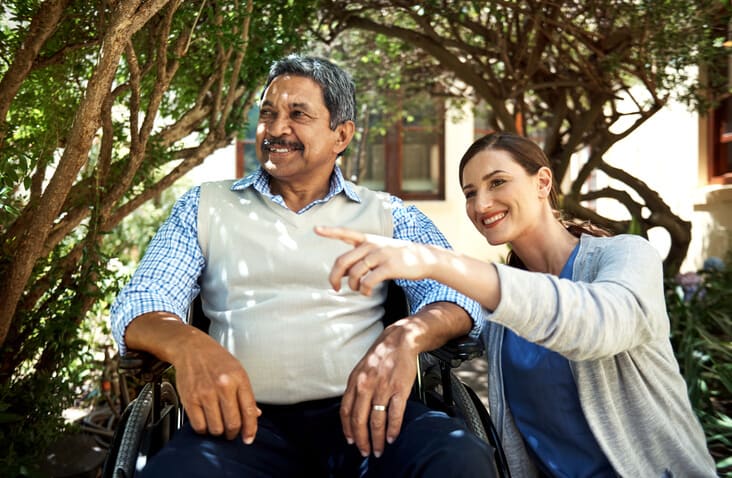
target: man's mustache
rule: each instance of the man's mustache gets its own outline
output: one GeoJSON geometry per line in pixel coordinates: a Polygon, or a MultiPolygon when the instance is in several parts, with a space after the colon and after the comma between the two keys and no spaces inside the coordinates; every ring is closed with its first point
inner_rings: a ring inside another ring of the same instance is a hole
{"type": "Polygon", "coordinates": [[[261,147],[262,151],[266,152],[278,147],[285,148],[289,150],[303,150],[304,146],[299,142],[293,142],[287,141],[283,139],[277,138],[267,138],[263,140],[261,147]]]}

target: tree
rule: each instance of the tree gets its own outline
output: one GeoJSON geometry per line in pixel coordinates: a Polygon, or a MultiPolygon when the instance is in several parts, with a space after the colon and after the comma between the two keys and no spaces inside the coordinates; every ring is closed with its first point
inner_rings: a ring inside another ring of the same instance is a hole
{"type": "Polygon", "coordinates": [[[272,2],[257,0],[145,0],[87,2],[76,0],[14,0],[0,6],[0,275],[0,416],[0,422],[17,420],[26,428],[32,428],[48,414],[31,403],[45,391],[65,390],[64,369],[78,352],[77,328],[96,299],[110,291],[100,290],[110,252],[105,249],[105,238],[123,219],[142,204],[153,199],[217,149],[229,144],[243,129],[247,111],[256,98],[272,59],[302,45],[306,37],[300,27],[313,11],[310,2],[272,2]]]}
{"type": "MultiPolygon", "coordinates": [[[[372,34],[371,51],[347,50],[355,58],[368,60],[374,56],[397,59],[395,65],[407,65],[415,77],[443,83],[443,91],[463,89],[457,93],[484,100],[489,106],[493,129],[518,132],[539,139],[552,163],[558,185],[567,177],[572,155],[586,149],[588,158],[562,198],[562,208],[575,217],[587,219],[616,233],[632,231],[645,235],[654,227],[664,228],[671,237],[671,248],[663,265],[668,276],[677,272],[687,252],[691,233],[691,224],[675,215],[657,193],[643,182],[602,159],[610,147],[634,131],[675,97],[703,111],[727,89],[726,78],[721,78],[714,66],[726,63],[727,54],[722,45],[730,17],[729,2],[685,0],[590,0],[586,1],[554,0],[470,2],[435,0],[416,3],[399,0],[372,0],[360,1],[324,0],[318,32],[329,43],[354,30],[372,34]],[[586,202],[609,197],[623,204],[631,219],[616,220],[598,215],[586,202]],[[585,192],[583,188],[593,171],[599,171],[624,184],[624,188],[608,188],[585,192]],[[384,37],[401,43],[398,53],[373,46],[385,44],[384,37]],[[696,75],[699,66],[708,74],[703,84],[696,75]],[[630,120],[628,127],[619,122],[630,120]]],[[[411,83],[409,76],[401,75],[402,82],[411,83]]],[[[380,71],[394,71],[381,66],[380,71]]]]}

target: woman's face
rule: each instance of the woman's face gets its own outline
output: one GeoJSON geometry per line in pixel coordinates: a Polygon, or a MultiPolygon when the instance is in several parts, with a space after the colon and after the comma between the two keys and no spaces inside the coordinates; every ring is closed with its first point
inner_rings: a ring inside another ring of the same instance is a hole
{"type": "Polygon", "coordinates": [[[548,168],[542,168],[536,175],[529,175],[513,158],[510,153],[502,150],[486,149],[475,155],[463,168],[463,190],[466,200],[466,212],[471,221],[479,232],[493,245],[509,243],[529,233],[539,223],[543,208],[547,207],[547,198],[551,189],[551,174],[548,168]]]}

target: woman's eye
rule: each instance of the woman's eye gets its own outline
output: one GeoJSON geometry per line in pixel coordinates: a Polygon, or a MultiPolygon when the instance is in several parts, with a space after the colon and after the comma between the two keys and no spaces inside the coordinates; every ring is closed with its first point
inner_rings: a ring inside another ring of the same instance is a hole
{"type": "Polygon", "coordinates": [[[465,199],[469,199],[475,196],[475,191],[468,191],[464,192],[465,199]]]}
{"type": "Polygon", "coordinates": [[[500,186],[505,183],[505,180],[501,179],[495,179],[490,182],[490,188],[493,189],[500,186]]]}

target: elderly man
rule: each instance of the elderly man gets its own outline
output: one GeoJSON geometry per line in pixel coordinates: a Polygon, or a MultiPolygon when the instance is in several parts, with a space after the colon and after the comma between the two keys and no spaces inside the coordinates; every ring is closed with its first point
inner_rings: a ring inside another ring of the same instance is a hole
{"type": "Polygon", "coordinates": [[[112,309],[113,331],[123,353],[128,348],[149,352],[175,366],[177,386],[189,421],[143,471],[143,476],[378,476],[492,476],[492,449],[465,431],[461,423],[409,399],[418,353],[434,349],[456,336],[480,333],[480,308],[475,302],[433,281],[398,281],[409,299],[413,314],[385,328],[381,321],[385,287],[366,297],[345,287],[336,292],[327,281],[332,262],[349,248],[315,236],[313,225],[336,225],[393,237],[446,245],[444,237],[422,213],[388,194],[371,191],[345,181],[335,162],[354,135],[355,98],[353,81],[347,73],[324,59],[291,55],[273,64],[261,100],[256,139],[260,168],[242,180],[202,184],[183,195],[151,243],[135,275],[119,295],[112,309]],[[207,334],[181,321],[190,302],[199,292],[211,326],[207,334]]]}

